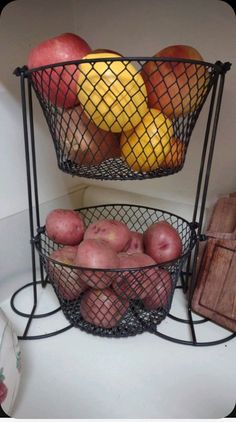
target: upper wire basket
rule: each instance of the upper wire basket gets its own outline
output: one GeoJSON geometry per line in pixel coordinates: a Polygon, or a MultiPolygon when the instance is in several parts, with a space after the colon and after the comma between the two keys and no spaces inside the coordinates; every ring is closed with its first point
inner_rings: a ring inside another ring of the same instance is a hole
{"type": "MultiPolygon", "coordinates": [[[[57,252],[64,247],[49,238],[43,226],[34,241],[49,279],[59,300],[63,313],[72,325],[92,334],[111,337],[124,337],[141,333],[155,328],[167,315],[170,309],[175,288],[181,271],[186,260],[196,243],[196,235],[194,227],[184,219],[176,215],[160,210],[148,207],[125,204],[113,204],[82,208],[78,210],[84,219],[86,226],[101,219],[112,219],[123,222],[132,230],[143,234],[150,224],[160,221],[165,221],[172,225],[178,232],[182,243],[182,254],[174,260],[164,263],[145,266],[141,263],[135,268],[120,268],[102,269],[84,268],[70,264],[67,260],[59,262],[57,252]]],[[[69,247],[69,255],[73,254],[76,247],[69,247]]]]}
{"type": "Polygon", "coordinates": [[[191,135],[199,115],[217,76],[217,66],[209,63],[194,60],[174,59],[150,57],[146,58],[112,57],[93,58],[50,65],[26,71],[43,111],[53,140],[59,168],[66,173],[89,178],[105,180],[127,180],[160,177],[176,173],[183,168],[191,135]]]}

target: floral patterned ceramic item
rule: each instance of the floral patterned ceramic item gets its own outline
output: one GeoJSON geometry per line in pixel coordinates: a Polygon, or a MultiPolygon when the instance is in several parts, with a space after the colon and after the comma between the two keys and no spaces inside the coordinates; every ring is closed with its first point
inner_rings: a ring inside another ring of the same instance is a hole
{"type": "Polygon", "coordinates": [[[0,404],[4,412],[11,417],[14,407],[15,400],[18,392],[20,380],[21,370],[21,354],[18,339],[13,327],[11,323],[0,307],[0,404]]]}

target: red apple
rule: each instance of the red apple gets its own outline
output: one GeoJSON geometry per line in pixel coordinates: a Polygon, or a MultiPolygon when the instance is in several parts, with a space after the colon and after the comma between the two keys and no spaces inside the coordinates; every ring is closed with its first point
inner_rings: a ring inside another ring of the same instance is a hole
{"type": "Polygon", "coordinates": [[[163,162],[162,161],[161,167],[167,169],[173,169],[177,167],[179,167],[183,165],[187,148],[185,143],[181,141],[182,140],[176,138],[172,138],[170,141],[171,148],[169,152],[167,153],[163,162]]]}
{"type": "Polygon", "coordinates": [[[77,164],[86,166],[97,165],[110,158],[118,158],[120,155],[119,135],[105,131],[97,127],[87,116],[83,111],[82,107],[79,105],[72,109],[64,110],[56,127],[57,138],[60,140],[61,148],[67,159],[77,164]]]}
{"type": "Polygon", "coordinates": [[[85,229],[85,225],[84,220],[82,215],[77,211],[66,209],[62,209],[58,208],[53,210],[47,215],[45,224],[47,236],[52,240],[58,243],[65,245],[71,245],[71,246],[79,244],[83,237],[85,229]]]}
{"type": "Polygon", "coordinates": [[[203,61],[201,54],[193,47],[185,45],[171,45],[159,51],[153,57],[162,58],[172,58],[173,61],[147,61],[144,65],[141,73],[147,87],[149,108],[158,108],[167,116],[171,118],[175,117],[184,116],[191,111],[194,111],[199,104],[202,98],[205,94],[208,80],[208,72],[204,66],[200,64],[195,64],[179,62],[175,61],[176,58],[181,59],[191,59],[199,61],[203,61]]]}
{"type": "Polygon", "coordinates": [[[127,310],[129,305],[127,301],[121,301],[115,293],[111,289],[107,288],[102,290],[96,289],[91,289],[84,293],[81,300],[80,311],[83,318],[88,322],[97,326],[104,328],[112,328],[118,325],[121,319],[127,310]]]}
{"type": "Polygon", "coordinates": [[[175,259],[181,256],[182,250],[182,242],[180,236],[178,232],[171,224],[166,221],[160,221],[150,225],[144,233],[143,236],[145,253],[151,256],[158,264],[170,261],[175,259]]]}
{"type": "Polygon", "coordinates": [[[86,230],[84,234],[84,239],[100,239],[104,240],[109,243],[110,247],[117,252],[124,250],[130,239],[131,234],[129,229],[127,225],[121,221],[110,219],[102,219],[89,225],[86,230]]]}
{"type": "Polygon", "coordinates": [[[111,271],[100,271],[105,269],[110,270],[113,268],[119,268],[119,259],[116,252],[113,250],[107,242],[101,239],[84,239],[79,245],[77,249],[77,253],[75,259],[75,265],[83,268],[84,269],[81,273],[81,277],[84,283],[91,287],[100,289],[108,287],[112,282],[114,276],[115,278],[115,272],[111,271]]]}
{"type": "MultiPolygon", "coordinates": [[[[34,84],[44,99],[59,107],[70,108],[78,104],[77,91],[78,67],[75,63],[70,65],[51,67],[42,71],[33,72],[32,77],[34,84]]],[[[65,33],[41,42],[30,51],[27,62],[28,69],[31,69],[43,66],[64,62],[79,60],[91,52],[91,48],[84,39],[77,35],[72,33],[65,33]]]]}
{"type": "Polygon", "coordinates": [[[60,297],[67,300],[73,300],[79,297],[80,295],[87,287],[81,279],[80,274],[76,269],[71,267],[75,265],[74,262],[77,251],[77,246],[65,246],[51,253],[50,258],[47,262],[47,269],[49,278],[54,284],[59,296],[60,297]]]}
{"type": "Polygon", "coordinates": [[[168,271],[159,268],[156,272],[155,279],[150,278],[150,281],[145,298],[143,300],[144,307],[148,310],[153,310],[164,307],[166,310],[170,300],[173,287],[172,279],[168,271]]]}

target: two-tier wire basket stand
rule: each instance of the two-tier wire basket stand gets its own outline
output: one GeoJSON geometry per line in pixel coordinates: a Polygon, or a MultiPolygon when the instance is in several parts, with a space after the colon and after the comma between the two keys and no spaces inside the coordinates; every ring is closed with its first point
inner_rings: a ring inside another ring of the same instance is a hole
{"type": "Polygon", "coordinates": [[[230,69],[231,64],[218,61],[214,64],[193,60],[145,57],[113,57],[109,58],[95,58],[50,65],[30,70],[25,66],[17,68],[14,73],[20,78],[29,214],[29,220],[32,274],[32,281],[17,290],[11,298],[11,306],[14,312],[27,321],[24,332],[18,337],[23,340],[41,339],[56,335],[74,327],[96,335],[111,337],[123,337],[139,334],[146,331],[170,341],[186,345],[203,346],[220,344],[235,337],[235,333],[229,332],[228,336],[219,340],[202,342],[197,339],[196,327],[209,321],[205,318],[194,320],[191,304],[197,276],[196,268],[200,242],[207,239],[203,231],[204,213],[226,72],[230,69]],[[36,147],[34,131],[33,94],[39,102],[53,141],[59,169],[74,176],[103,180],[141,180],[163,177],[179,172],[183,168],[192,132],[205,102],[209,97],[209,108],[199,169],[193,215],[190,222],[174,214],[141,205],[113,204],[78,209],[87,224],[103,218],[112,218],[124,221],[133,231],[143,231],[152,223],[162,220],[169,222],[178,230],[183,245],[182,256],[163,265],[152,266],[147,270],[141,267],[137,269],[93,271],[55,262],[50,256],[59,245],[49,239],[41,222],[38,185],[36,147]],[[90,278],[114,276],[124,277],[136,284],[142,277],[150,278],[157,266],[170,281],[171,286],[164,294],[167,300],[156,310],[147,311],[140,300],[131,299],[125,313],[118,326],[111,324],[112,317],[101,327],[84,320],[80,310],[82,298],[62,297],[56,286],[55,278],[59,270],[62,278],[67,274],[90,278]],[[48,318],[62,310],[68,323],[66,327],[44,334],[36,335],[28,333],[35,319],[48,318]],[[46,289],[51,283],[59,300],[59,307],[42,314],[37,313],[38,289],[46,289]],[[169,336],[159,331],[159,324],[166,317],[174,320],[178,323],[189,327],[189,340],[169,336]],[[174,293],[178,287],[187,297],[187,319],[179,318],[171,313],[171,305],[174,293]],[[24,294],[25,289],[32,289],[32,308],[30,313],[21,312],[14,303],[18,293],[24,294]],[[150,69],[150,64],[154,65],[160,78],[155,83],[148,81],[146,70],[150,69]],[[171,86],[166,83],[168,72],[174,74],[176,78],[171,86]],[[149,89],[149,104],[146,96],[149,89]]]}

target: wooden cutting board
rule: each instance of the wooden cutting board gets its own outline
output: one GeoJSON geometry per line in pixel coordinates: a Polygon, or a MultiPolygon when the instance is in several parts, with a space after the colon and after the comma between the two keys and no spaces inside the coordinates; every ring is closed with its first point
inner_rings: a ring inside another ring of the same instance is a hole
{"type": "Polygon", "coordinates": [[[197,281],[192,301],[192,310],[197,313],[217,323],[227,329],[236,332],[236,240],[214,239],[209,239],[203,253],[198,274],[197,281]]]}
{"type": "Polygon", "coordinates": [[[231,197],[223,197],[219,199],[214,207],[213,211],[208,228],[206,232],[207,236],[214,237],[220,239],[231,239],[236,240],[236,198],[233,193],[231,197]]]}

